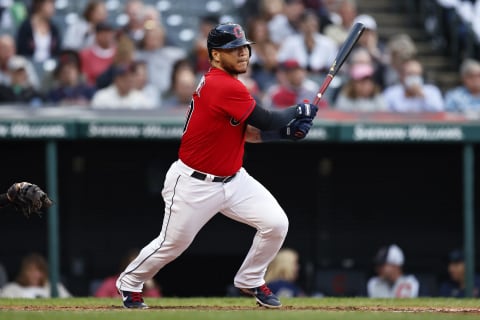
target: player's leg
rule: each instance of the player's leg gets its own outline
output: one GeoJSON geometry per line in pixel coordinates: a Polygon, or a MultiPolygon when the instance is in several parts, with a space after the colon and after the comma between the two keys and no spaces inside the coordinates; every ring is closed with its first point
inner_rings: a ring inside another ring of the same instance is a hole
{"type": "Polygon", "coordinates": [[[231,205],[226,209],[220,211],[225,215],[235,220],[249,225],[257,229],[252,245],[247,255],[234,280],[235,286],[239,288],[255,288],[260,287],[265,284],[264,277],[267,267],[282,246],[288,230],[288,218],[276,200],[268,190],[243,169],[242,169],[236,178],[229,183],[225,184],[225,188],[227,197],[227,202],[231,205]]]}
{"type": "Polygon", "coordinates": [[[167,173],[164,188],[162,192],[165,204],[165,214],[161,231],[159,236],[142,249],[138,256],[127,267],[117,280],[117,288],[122,291],[135,292],[141,292],[144,282],[150,279],[162,268],[181,254],[190,244],[199,231],[219,210],[224,196],[220,184],[206,183],[191,177],[180,169],[178,165],[174,164],[167,173]]]}

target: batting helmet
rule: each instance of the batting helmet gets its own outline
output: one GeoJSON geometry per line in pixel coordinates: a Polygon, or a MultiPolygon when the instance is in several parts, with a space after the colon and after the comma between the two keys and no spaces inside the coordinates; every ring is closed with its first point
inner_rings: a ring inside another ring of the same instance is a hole
{"type": "Polygon", "coordinates": [[[218,25],[210,31],[207,40],[207,46],[210,58],[212,58],[211,53],[211,49],[226,49],[235,48],[247,45],[251,55],[251,49],[250,44],[255,43],[246,39],[245,34],[242,28],[239,24],[231,23],[223,23],[218,25]]]}

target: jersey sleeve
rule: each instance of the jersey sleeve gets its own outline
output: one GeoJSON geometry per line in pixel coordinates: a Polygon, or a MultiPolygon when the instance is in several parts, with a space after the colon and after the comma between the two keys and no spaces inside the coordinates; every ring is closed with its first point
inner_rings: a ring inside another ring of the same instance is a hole
{"type": "Polygon", "coordinates": [[[247,89],[239,80],[231,79],[231,81],[226,81],[220,85],[218,89],[229,93],[220,95],[219,94],[212,106],[219,111],[223,112],[234,119],[238,122],[242,122],[246,120],[253,110],[256,104],[256,102],[247,89]]]}

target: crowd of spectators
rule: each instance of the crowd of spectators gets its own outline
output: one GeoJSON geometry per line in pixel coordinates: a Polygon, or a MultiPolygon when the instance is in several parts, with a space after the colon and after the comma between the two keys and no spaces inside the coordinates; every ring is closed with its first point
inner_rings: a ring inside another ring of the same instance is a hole
{"type": "MultiPolygon", "coordinates": [[[[90,0],[85,6],[81,17],[67,25],[65,30],[58,27],[53,19],[56,8],[53,0],[31,0],[28,8],[18,1],[8,0],[1,3],[3,9],[0,24],[5,26],[0,37],[0,105],[55,106],[82,106],[86,108],[133,109],[186,109],[197,81],[209,67],[206,39],[209,30],[224,18],[212,14],[200,18],[190,50],[176,45],[169,39],[160,10],[139,0],[121,1],[127,21],[121,26],[112,23],[104,1],[90,0]]],[[[282,108],[314,97],[340,46],[354,23],[360,21],[367,27],[347,63],[335,78],[321,102],[321,107],[354,112],[388,111],[393,112],[466,112],[480,110],[480,63],[468,58],[458,70],[463,83],[457,88],[440,89],[433,83],[428,83],[413,40],[406,34],[399,34],[387,39],[379,39],[376,20],[370,15],[358,11],[356,0],[311,1],[295,0],[258,1],[240,23],[245,27],[248,38],[254,41],[249,71],[239,78],[259,103],[268,108],[282,108]]]]}
{"type": "MultiPolygon", "coordinates": [[[[272,292],[280,297],[293,297],[312,296],[316,297],[333,296],[367,296],[371,298],[415,298],[423,296],[435,296],[455,298],[464,298],[466,294],[465,258],[462,249],[454,249],[448,253],[445,269],[447,277],[438,280],[438,290],[431,290],[426,282],[412,274],[404,271],[405,257],[402,249],[396,243],[380,247],[373,259],[374,274],[368,279],[359,280],[354,276],[350,278],[346,269],[322,278],[324,288],[333,287],[329,292],[319,292],[314,286],[314,291],[310,293],[303,288],[306,284],[299,279],[302,268],[300,262],[301,258],[298,252],[291,248],[282,248],[277,254],[266,270],[265,280],[272,292]],[[366,288],[355,288],[355,292],[344,291],[351,286],[362,286],[366,288]]],[[[0,298],[47,298],[51,296],[51,288],[48,276],[48,264],[46,259],[41,253],[33,252],[24,256],[15,272],[15,278],[9,281],[7,271],[0,262],[0,298]]],[[[90,282],[90,291],[88,295],[103,298],[113,298],[120,297],[115,284],[118,273],[100,279],[95,279],[90,282]]],[[[154,278],[144,284],[143,293],[145,297],[160,298],[164,296],[160,285],[154,278]]],[[[118,272],[137,256],[139,249],[129,249],[120,261],[118,272]]],[[[62,282],[57,282],[57,290],[60,298],[72,297],[72,294],[62,282]]],[[[477,299],[480,295],[480,275],[475,274],[473,281],[473,297],[477,299]]],[[[227,287],[227,296],[238,296],[238,289],[232,286],[227,287]]],[[[329,270],[317,270],[321,273],[329,270]]]]}
{"type": "MultiPolygon", "coordinates": [[[[418,277],[414,274],[405,271],[405,263],[406,259],[403,251],[397,244],[389,244],[379,248],[373,259],[373,274],[368,278],[366,273],[344,269],[328,270],[318,270],[318,279],[321,283],[320,287],[313,286],[314,290],[311,294],[307,294],[303,287],[305,283],[298,280],[301,268],[299,252],[291,248],[282,248],[267,269],[265,280],[272,292],[279,297],[297,297],[309,295],[317,297],[332,296],[367,296],[371,298],[415,298],[427,296],[436,297],[464,298],[466,288],[464,252],[460,249],[454,249],[448,253],[445,266],[446,276],[430,280],[422,275],[418,277]]],[[[479,298],[480,276],[475,273],[473,281],[473,297],[479,298]]]]}

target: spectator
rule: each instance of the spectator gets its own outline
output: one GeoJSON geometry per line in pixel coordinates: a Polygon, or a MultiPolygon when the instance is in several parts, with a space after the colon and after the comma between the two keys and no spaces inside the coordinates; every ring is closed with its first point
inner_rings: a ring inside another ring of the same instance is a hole
{"type": "Polygon", "coordinates": [[[384,87],[384,80],[383,76],[385,71],[386,65],[378,60],[375,60],[366,48],[360,46],[360,47],[355,48],[352,52],[350,56],[349,63],[349,67],[350,67],[356,64],[368,64],[372,65],[374,69],[374,73],[373,78],[376,83],[379,84],[383,91],[384,87]]]}
{"type": "Polygon", "coordinates": [[[334,41],[337,47],[344,43],[348,35],[350,29],[354,22],[354,20],[357,15],[357,6],[355,0],[340,0],[337,5],[338,6],[336,12],[340,18],[340,23],[333,23],[325,27],[323,34],[328,37],[334,41]]]}
{"type": "Polygon", "coordinates": [[[9,84],[10,82],[9,74],[8,69],[8,62],[11,57],[15,55],[15,44],[13,38],[9,35],[5,34],[0,36],[0,84],[9,84]]]}
{"type": "Polygon", "coordinates": [[[180,60],[175,63],[173,68],[172,77],[172,87],[170,91],[170,94],[163,104],[163,107],[168,108],[178,108],[181,110],[185,111],[190,104],[192,97],[193,92],[195,91],[196,85],[196,77],[192,66],[188,62],[187,60],[180,60]]]}
{"type": "Polygon", "coordinates": [[[26,18],[27,14],[27,10],[25,5],[23,1],[7,0],[0,0],[0,30],[6,31],[10,34],[15,34],[20,23],[26,18]]]}
{"type": "MultiPolygon", "coordinates": [[[[306,77],[307,73],[306,70],[295,60],[291,59],[280,64],[279,69],[277,73],[278,77],[278,83],[267,90],[263,104],[267,107],[280,108],[285,108],[289,106],[301,103],[306,99],[312,99],[316,96],[318,89],[318,84],[306,77]]],[[[320,107],[327,107],[327,102],[322,99],[320,107]]]]}
{"type": "Polygon", "coordinates": [[[137,47],[144,37],[145,33],[144,8],[144,4],[142,0],[128,0],[125,5],[124,11],[128,18],[128,22],[121,30],[130,37],[134,42],[137,47]]]}
{"type": "MultiPolygon", "coordinates": [[[[258,9],[260,13],[260,16],[268,22],[278,15],[284,14],[283,13],[284,8],[285,4],[285,0],[260,0],[259,4],[258,5],[258,9]]],[[[252,36],[254,35],[250,34],[248,35],[252,36]]]]}
{"type": "Polygon", "coordinates": [[[161,27],[156,28],[147,30],[146,29],[145,36],[140,45],[140,49],[136,57],[137,60],[142,60],[147,62],[149,76],[150,76],[149,82],[157,86],[162,95],[171,87],[171,76],[174,63],[178,60],[186,58],[186,52],[182,49],[177,47],[165,45],[165,29],[161,27]]]}
{"type": "Polygon", "coordinates": [[[397,245],[393,244],[381,248],[376,255],[374,260],[377,276],[370,278],[367,284],[367,288],[368,296],[372,298],[411,298],[418,297],[419,289],[419,283],[415,276],[411,275],[405,275],[403,271],[404,257],[402,250],[397,245]]]}
{"type": "Polygon", "coordinates": [[[32,106],[40,106],[43,102],[44,98],[43,95],[34,88],[29,81],[27,71],[28,61],[23,56],[15,56],[10,58],[8,64],[8,69],[10,81],[10,85],[0,84],[0,103],[17,103],[28,104],[32,106]]]}
{"type": "Polygon", "coordinates": [[[353,49],[351,54],[350,55],[348,62],[349,65],[352,66],[356,64],[369,64],[373,66],[374,62],[372,58],[367,49],[360,47],[358,47],[353,49]]]}
{"type": "Polygon", "coordinates": [[[201,19],[199,26],[199,31],[194,41],[192,53],[192,57],[195,64],[195,73],[200,74],[207,72],[210,67],[210,63],[208,51],[207,46],[207,38],[210,31],[212,29],[219,23],[217,16],[206,16],[201,19]]]}
{"type": "Polygon", "coordinates": [[[339,0],[304,0],[305,8],[314,10],[320,19],[320,28],[319,30],[322,34],[327,26],[333,23],[340,23],[340,18],[335,11],[338,6],[337,1],[339,0]]]}
{"type": "Polygon", "coordinates": [[[277,56],[278,49],[276,45],[270,40],[267,22],[265,19],[259,17],[255,17],[250,19],[247,25],[247,32],[251,40],[255,42],[255,45],[251,47],[252,53],[250,64],[252,71],[252,77],[258,85],[261,91],[265,91],[269,87],[275,83],[276,79],[275,73],[278,65],[277,56]]]}
{"type": "Polygon", "coordinates": [[[337,48],[335,44],[332,40],[318,32],[318,18],[314,12],[307,10],[301,16],[300,28],[301,34],[292,35],[283,40],[278,53],[278,60],[281,62],[291,59],[296,59],[302,67],[310,71],[317,72],[322,72],[328,69],[331,65],[337,53],[337,48]]]}
{"type": "Polygon", "coordinates": [[[133,63],[135,55],[135,45],[132,39],[125,34],[121,33],[116,39],[116,50],[113,59],[112,63],[96,78],[96,85],[97,89],[102,89],[110,85],[113,81],[113,74],[115,66],[124,65],[129,65],[133,63]]]}
{"type": "MultiPolygon", "coordinates": [[[[120,295],[116,286],[116,281],[119,275],[138,254],[140,252],[137,250],[130,250],[122,259],[120,263],[119,270],[118,274],[113,275],[104,279],[100,285],[97,289],[94,294],[95,297],[110,298],[116,298],[120,296],[120,295]]],[[[154,280],[155,279],[151,279],[145,283],[143,289],[143,296],[148,297],[155,297],[157,298],[162,296],[160,288],[154,280]]]]}
{"type": "Polygon", "coordinates": [[[16,40],[17,50],[17,54],[22,55],[36,62],[43,62],[51,58],[56,58],[60,52],[61,39],[59,30],[52,19],[55,13],[54,0],[32,0],[31,8],[29,17],[23,21],[18,30],[16,40]]]}
{"type": "Polygon", "coordinates": [[[114,80],[111,85],[103,89],[98,90],[94,95],[91,102],[92,108],[97,109],[150,109],[156,107],[147,98],[144,94],[134,88],[133,70],[131,65],[127,65],[125,66],[115,66],[113,73],[114,75],[114,80]]]}
{"type": "Polygon", "coordinates": [[[442,94],[438,87],[432,84],[424,84],[423,75],[423,68],[418,60],[411,59],[405,62],[402,67],[401,74],[401,84],[394,85],[386,88],[384,92],[384,96],[389,110],[399,112],[434,112],[443,111],[444,107],[442,94]]]}
{"type": "Polygon", "coordinates": [[[417,50],[415,44],[409,35],[405,34],[399,34],[390,38],[387,44],[385,62],[386,66],[384,76],[384,82],[385,86],[389,86],[400,83],[400,75],[402,67],[405,61],[409,60],[414,58],[417,53],[417,50]]]}
{"type": "Polygon", "coordinates": [[[257,101],[261,101],[262,97],[262,93],[257,82],[252,77],[252,69],[250,65],[247,68],[246,72],[239,75],[238,76],[238,80],[243,83],[243,84],[247,89],[251,96],[257,101]]]}
{"type": "Polygon", "coordinates": [[[350,79],[339,94],[336,100],[336,108],[340,110],[349,111],[362,112],[366,111],[370,112],[377,111],[386,111],[386,104],[381,92],[381,87],[373,80],[374,70],[372,64],[354,64],[350,69],[350,79]]]}
{"type": "Polygon", "coordinates": [[[104,2],[99,0],[90,0],[84,9],[82,17],[69,25],[64,35],[63,46],[64,49],[70,49],[79,51],[94,44],[95,38],[95,32],[97,24],[106,22],[108,15],[104,2]]]}
{"type": "MultiPolygon", "coordinates": [[[[11,82],[10,77],[10,73],[8,69],[8,63],[11,57],[16,56],[16,48],[15,41],[11,35],[5,34],[0,36],[0,84],[9,85],[11,82]]],[[[40,85],[37,73],[36,73],[35,69],[30,61],[27,61],[26,69],[29,82],[34,88],[38,89],[40,85]]]]}
{"type": "Polygon", "coordinates": [[[3,287],[7,282],[8,284],[8,275],[5,268],[1,262],[0,264],[0,296],[3,287]]]}
{"type": "Polygon", "coordinates": [[[95,39],[94,44],[80,51],[80,55],[82,68],[82,72],[85,76],[86,80],[89,85],[96,85],[96,78],[106,70],[113,62],[116,51],[116,45],[115,32],[113,26],[107,23],[100,23],[96,25],[95,39]]]}
{"type": "Polygon", "coordinates": [[[374,70],[373,79],[375,83],[382,84],[382,70],[380,66],[379,69],[376,69],[377,66],[374,62],[371,56],[366,49],[361,47],[356,47],[358,48],[353,49],[349,57],[347,64],[342,68],[339,71],[335,77],[336,81],[331,83],[323,98],[331,101],[331,105],[336,105],[336,102],[340,93],[349,80],[351,80],[350,74],[350,70],[354,65],[359,64],[366,64],[374,66],[374,70]]]}
{"type": "MultiPolygon", "coordinates": [[[[462,250],[456,249],[449,253],[448,271],[449,275],[449,279],[441,284],[439,294],[440,292],[440,296],[446,297],[450,297],[461,298],[465,297],[465,266],[464,255],[462,250]]],[[[480,297],[480,276],[475,274],[474,280],[474,284],[473,297],[480,297]]]]}
{"type": "Polygon", "coordinates": [[[54,74],[54,87],[49,91],[47,100],[53,103],[66,106],[88,106],[95,92],[95,88],[85,83],[81,73],[81,63],[79,55],[76,51],[66,50],[60,55],[54,74]]]}
{"type": "Polygon", "coordinates": [[[385,56],[385,49],[383,44],[379,40],[377,30],[377,24],[375,20],[371,15],[361,14],[356,17],[353,22],[354,23],[360,22],[364,24],[365,28],[361,36],[358,41],[358,46],[367,50],[374,62],[378,65],[384,65],[385,56]]]}
{"type": "Polygon", "coordinates": [[[135,61],[132,66],[133,70],[134,80],[134,88],[142,93],[150,102],[152,106],[157,107],[163,106],[162,105],[161,95],[157,87],[152,84],[148,82],[148,70],[147,65],[145,61],[135,61]]]}
{"type": "Polygon", "coordinates": [[[271,40],[277,45],[281,45],[287,37],[298,33],[299,26],[303,12],[306,11],[302,0],[284,0],[283,8],[282,13],[274,15],[268,22],[268,28],[271,40]]]}
{"type": "Polygon", "coordinates": [[[465,59],[460,68],[460,73],[463,85],[451,90],[447,91],[445,99],[445,106],[447,111],[459,112],[478,111],[480,110],[480,62],[472,59],[465,59]]]}
{"type": "MultiPolygon", "coordinates": [[[[50,288],[50,284],[48,280],[48,265],[45,259],[41,254],[33,253],[23,257],[18,276],[14,282],[11,282],[5,285],[0,293],[0,297],[7,298],[47,298],[51,297],[50,288]]],[[[72,296],[62,283],[58,283],[57,288],[60,299],[72,296]]]]}
{"type": "Polygon", "coordinates": [[[151,5],[145,5],[142,10],[143,14],[143,27],[146,29],[150,29],[162,26],[162,18],[160,13],[155,6],[151,5]]]}
{"type": "Polygon", "coordinates": [[[298,276],[299,269],[298,254],[295,250],[285,248],[280,250],[268,267],[265,276],[266,283],[275,295],[279,297],[297,297],[305,295],[303,291],[296,283],[298,276]]]}

